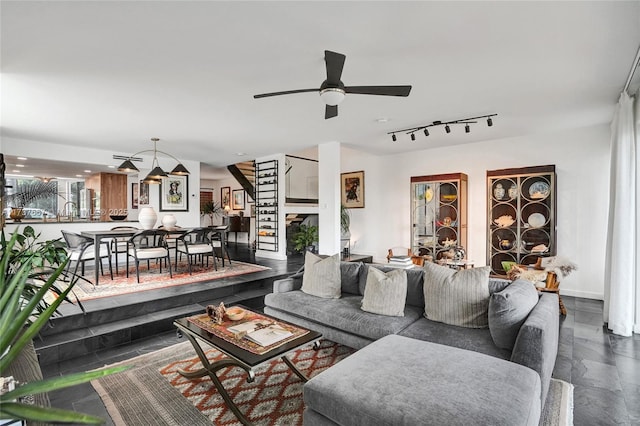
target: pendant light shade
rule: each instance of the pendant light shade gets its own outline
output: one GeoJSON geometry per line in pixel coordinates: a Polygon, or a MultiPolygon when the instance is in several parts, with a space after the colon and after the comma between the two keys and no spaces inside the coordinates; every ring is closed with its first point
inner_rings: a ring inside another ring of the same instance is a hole
{"type": "Polygon", "coordinates": [[[130,161],[132,160],[125,160],[118,168],[117,170],[121,172],[130,173],[135,172],[139,172],[139,169],[130,161]]]}
{"type": "Polygon", "coordinates": [[[172,175],[189,175],[190,173],[182,163],[180,163],[169,173],[172,175]]]}
{"type": "Polygon", "coordinates": [[[164,177],[168,177],[168,174],[158,166],[156,166],[147,176],[147,178],[156,179],[154,180],[159,180],[164,177]]]}

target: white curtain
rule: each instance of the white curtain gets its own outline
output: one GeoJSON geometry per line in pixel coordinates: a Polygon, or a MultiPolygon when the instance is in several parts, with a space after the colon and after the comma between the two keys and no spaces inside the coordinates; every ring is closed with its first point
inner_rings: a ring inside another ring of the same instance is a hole
{"type": "Polygon", "coordinates": [[[634,330],[638,331],[638,301],[637,297],[638,287],[637,253],[638,245],[638,203],[637,199],[638,187],[637,116],[637,111],[634,107],[634,98],[623,92],[620,98],[611,128],[610,196],[605,270],[604,321],[608,323],[608,327],[613,333],[624,336],[630,336],[634,330]]]}

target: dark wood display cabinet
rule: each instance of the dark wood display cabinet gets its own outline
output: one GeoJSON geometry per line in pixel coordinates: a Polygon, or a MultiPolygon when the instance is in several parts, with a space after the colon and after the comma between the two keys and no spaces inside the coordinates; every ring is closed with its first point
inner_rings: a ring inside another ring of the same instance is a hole
{"type": "Polygon", "coordinates": [[[539,257],[556,255],[556,174],[554,165],[548,165],[487,171],[487,220],[487,264],[491,266],[493,275],[506,275],[505,267],[511,262],[527,265],[535,264],[539,257]]]}
{"type": "Polygon", "coordinates": [[[432,256],[434,260],[446,257],[444,253],[460,247],[467,249],[467,175],[463,173],[435,175],[411,177],[411,198],[412,206],[411,223],[412,227],[411,242],[411,249],[414,255],[425,255],[432,256]]]}

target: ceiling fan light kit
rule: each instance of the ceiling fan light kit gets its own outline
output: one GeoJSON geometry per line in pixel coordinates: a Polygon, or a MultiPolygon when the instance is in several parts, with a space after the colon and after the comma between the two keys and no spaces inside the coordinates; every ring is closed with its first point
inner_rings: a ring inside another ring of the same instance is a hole
{"type": "Polygon", "coordinates": [[[396,133],[402,133],[409,134],[412,141],[415,141],[415,133],[421,130],[423,130],[425,137],[430,135],[428,128],[432,127],[443,126],[447,134],[451,133],[451,129],[450,125],[460,124],[464,124],[465,133],[470,133],[471,129],[470,124],[476,124],[476,120],[486,118],[488,127],[493,127],[493,122],[492,117],[499,115],[496,113],[494,114],[490,114],[445,122],[439,121],[435,121],[429,124],[410,128],[393,131],[386,133],[390,134],[393,142],[397,141],[396,133]]]}
{"type": "Polygon", "coordinates": [[[255,99],[274,96],[310,92],[319,92],[321,98],[326,105],[325,110],[325,119],[336,117],[338,114],[338,109],[337,105],[341,103],[348,93],[368,95],[397,96],[405,97],[409,95],[412,86],[408,85],[398,86],[345,86],[341,80],[341,76],[343,69],[346,56],[336,52],[325,50],[325,59],[327,79],[321,84],[319,89],[302,89],[276,92],[254,95],[255,99]]]}

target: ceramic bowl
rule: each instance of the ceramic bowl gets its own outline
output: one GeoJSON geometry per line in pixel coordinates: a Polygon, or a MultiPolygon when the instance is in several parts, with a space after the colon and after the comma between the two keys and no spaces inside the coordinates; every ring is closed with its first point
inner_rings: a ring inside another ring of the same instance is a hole
{"type": "Polygon", "coordinates": [[[226,309],[226,314],[229,319],[233,321],[237,321],[242,319],[245,317],[246,313],[247,312],[243,309],[238,307],[233,307],[226,309]]]}
{"type": "Polygon", "coordinates": [[[116,221],[122,221],[126,219],[127,217],[127,215],[110,215],[111,220],[116,221]]]}

